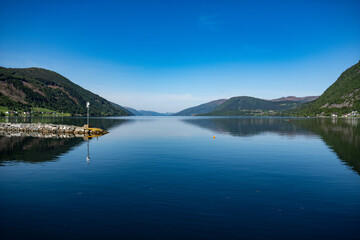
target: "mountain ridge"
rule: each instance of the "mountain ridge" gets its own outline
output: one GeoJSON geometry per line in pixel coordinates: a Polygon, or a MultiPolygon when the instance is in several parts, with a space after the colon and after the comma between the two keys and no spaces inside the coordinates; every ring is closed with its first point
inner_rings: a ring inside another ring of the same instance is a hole
{"type": "Polygon", "coordinates": [[[268,100],[271,101],[275,101],[273,102],[282,101],[288,101],[303,102],[305,102],[303,103],[308,102],[316,100],[319,96],[308,96],[302,97],[290,96],[286,96],[288,97],[283,97],[275,99],[268,100]]]}
{"type": "Polygon", "coordinates": [[[360,112],[360,60],[359,62],[350,67],[343,72],[334,83],[327,88],[321,96],[312,102],[307,103],[297,108],[287,112],[287,114],[295,116],[319,116],[340,115],[345,115],[353,111],[360,112]]]}
{"type": "Polygon", "coordinates": [[[126,109],[136,116],[170,116],[174,114],[171,113],[160,113],[155,111],[145,110],[137,110],[133,108],[129,107],[125,107],[125,109],[126,109]]]}
{"type": "Polygon", "coordinates": [[[301,103],[294,101],[273,101],[247,96],[236,96],[238,97],[233,97],[229,99],[220,105],[216,107],[210,112],[203,114],[198,114],[204,116],[247,116],[268,115],[276,115],[280,111],[288,109],[294,108],[301,103]]]}
{"type": "Polygon", "coordinates": [[[90,115],[95,116],[127,116],[131,114],[121,107],[115,107],[107,100],[92,92],[74,83],[65,77],[53,71],[41,68],[31,67],[33,68],[10,68],[0,67],[0,106],[5,106],[14,109],[21,109],[28,111],[34,108],[43,108],[61,112],[66,112],[72,115],[86,115],[86,101],[90,102],[90,115]]]}
{"type": "Polygon", "coordinates": [[[225,102],[228,99],[218,99],[216,100],[215,100],[202,104],[192,107],[188,108],[174,114],[174,116],[190,116],[199,114],[203,114],[207,113],[211,111],[216,107],[225,102]]]}

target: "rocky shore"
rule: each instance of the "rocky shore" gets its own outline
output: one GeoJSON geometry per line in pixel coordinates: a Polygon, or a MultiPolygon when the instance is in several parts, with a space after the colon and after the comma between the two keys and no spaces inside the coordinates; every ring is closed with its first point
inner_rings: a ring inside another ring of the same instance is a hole
{"type": "Polygon", "coordinates": [[[92,128],[85,125],[82,127],[71,125],[46,124],[39,123],[0,123],[0,132],[13,133],[38,133],[50,135],[53,134],[60,134],[67,135],[84,136],[103,135],[109,132],[102,129],[96,128],[92,128]]]}
{"type": "Polygon", "coordinates": [[[93,136],[76,134],[66,133],[50,133],[30,132],[14,132],[4,131],[0,131],[0,138],[1,136],[8,137],[24,137],[43,138],[59,139],[76,138],[82,138],[91,137],[93,136]]]}

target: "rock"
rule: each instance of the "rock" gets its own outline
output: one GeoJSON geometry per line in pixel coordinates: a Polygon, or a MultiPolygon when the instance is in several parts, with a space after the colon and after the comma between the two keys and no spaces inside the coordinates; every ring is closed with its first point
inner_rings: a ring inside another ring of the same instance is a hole
{"type": "Polygon", "coordinates": [[[49,137],[58,137],[63,138],[74,137],[79,135],[83,137],[85,135],[102,135],[108,133],[101,129],[88,129],[86,124],[84,127],[81,127],[70,125],[42,124],[40,123],[0,123],[0,135],[7,135],[7,133],[18,135],[17,133],[22,134],[24,137],[26,132],[28,134],[25,136],[33,136],[40,137],[38,136],[49,137]]]}

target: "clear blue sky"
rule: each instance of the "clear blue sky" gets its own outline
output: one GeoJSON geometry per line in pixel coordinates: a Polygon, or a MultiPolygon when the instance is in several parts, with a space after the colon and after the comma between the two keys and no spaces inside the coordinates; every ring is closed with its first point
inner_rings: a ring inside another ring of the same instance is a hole
{"type": "Polygon", "coordinates": [[[119,104],[140,109],[173,112],[211,100],[245,95],[268,99],[291,95],[301,96],[312,95],[319,95],[336,80],[340,73],[360,60],[360,1],[255,1],[135,1],[8,1],[0,0],[0,65],[7,67],[41,67],[53,70],[65,76],[77,84],[119,104]]]}

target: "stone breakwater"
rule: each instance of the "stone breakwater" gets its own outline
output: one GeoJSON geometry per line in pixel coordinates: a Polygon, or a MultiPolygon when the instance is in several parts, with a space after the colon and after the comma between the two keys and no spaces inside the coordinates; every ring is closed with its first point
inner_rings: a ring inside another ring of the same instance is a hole
{"type": "Polygon", "coordinates": [[[82,127],[71,125],[46,124],[38,123],[0,123],[0,132],[10,132],[15,133],[13,132],[24,133],[31,133],[54,134],[67,134],[84,136],[103,135],[109,132],[102,129],[96,128],[90,128],[86,126],[86,125],[82,127]]]}
{"type": "Polygon", "coordinates": [[[69,138],[78,138],[83,137],[81,138],[93,137],[91,136],[77,134],[65,133],[50,133],[30,132],[16,132],[0,131],[0,136],[9,137],[25,137],[44,138],[58,139],[69,138]]]}

